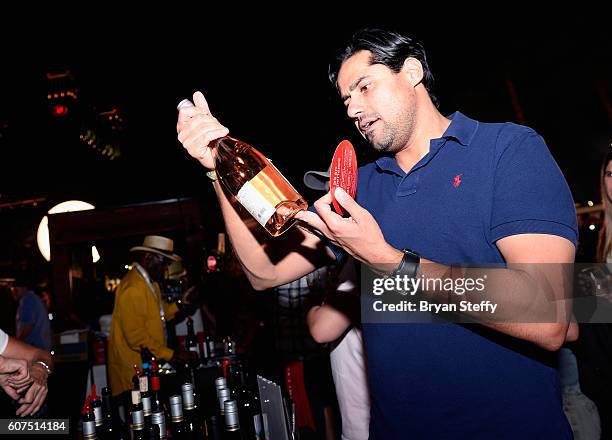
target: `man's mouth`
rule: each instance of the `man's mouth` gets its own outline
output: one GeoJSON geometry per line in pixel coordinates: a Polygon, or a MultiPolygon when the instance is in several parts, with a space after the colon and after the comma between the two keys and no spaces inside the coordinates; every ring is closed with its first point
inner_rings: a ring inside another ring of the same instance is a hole
{"type": "Polygon", "coordinates": [[[359,122],[359,127],[361,131],[365,134],[372,130],[373,125],[379,120],[377,119],[373,119],[369,120],[359,122]]]}

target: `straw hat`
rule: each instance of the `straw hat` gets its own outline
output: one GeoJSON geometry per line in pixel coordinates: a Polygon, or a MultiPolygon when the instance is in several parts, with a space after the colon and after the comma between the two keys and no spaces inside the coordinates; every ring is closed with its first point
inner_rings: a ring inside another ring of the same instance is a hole
{"type": "Polygon", "coordinates": [[[142,246],[136,246],[130,249],[131,252],[138,251],[143,251],[155,253],[163,256],[173,261],[180,261],[181,257],[173,253],[174,246],[172,240],[165,237],[153,235],[145,236],[142,246]]]}

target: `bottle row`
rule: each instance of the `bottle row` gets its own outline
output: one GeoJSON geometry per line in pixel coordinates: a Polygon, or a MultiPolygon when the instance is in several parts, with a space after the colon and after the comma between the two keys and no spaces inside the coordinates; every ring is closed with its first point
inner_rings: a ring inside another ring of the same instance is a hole
{"type": "MultiPolygon", "coordinates": [[[[117,440],[135,439],[207,439],[214,440],[237,439],[247,439],[251,440],[264,438],[264,421],[262,417],[258,394],[253,387],[247,384],[247,375],[239,362],[223,362],[225,376],[217,377],[214,381],[215,396],[205,395],[196,388],[196,383],[200,384],[202,390],[209,390],[201,381],[185,382],[180,386],[180,393],[170,386],[164,391],[161,386],[160,371],[154,358],[147,367],[146,363],[142,369],[135,365],[136,373],[133,378],[134,389],[129,392],[131,402],[122,419],[120,414],[127,405],[115,405],[120,400],[117,395],[113,398],[110,388],[102,388],[101,397],[97,395],[95,384],[82,409],[82,430],[84,439],[117,440]]],[[[195,379],[197,372],[194,368],[189,368],[191,374],[195,379]]]]}

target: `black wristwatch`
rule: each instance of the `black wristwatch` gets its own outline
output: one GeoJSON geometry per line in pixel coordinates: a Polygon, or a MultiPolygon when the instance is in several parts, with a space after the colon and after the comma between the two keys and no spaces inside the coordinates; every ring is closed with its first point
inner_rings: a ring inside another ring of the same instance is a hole
{"type": "Polygon", "coordinates": [[[390,276],[401,275],[406,275],[410,278],[415,278],[419,267],[420,261],[420,255],[417,253],[407,248],[402,249],[403,254],[404,254],[400,263],[396,270],[390,276]]]}

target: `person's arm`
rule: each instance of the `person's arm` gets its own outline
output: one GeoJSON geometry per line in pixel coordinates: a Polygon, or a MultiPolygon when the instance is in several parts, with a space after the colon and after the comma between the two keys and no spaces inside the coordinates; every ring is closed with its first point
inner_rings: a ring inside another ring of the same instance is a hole
{"type": "MultiPolygon", "coordinates": [[[[500,239],[497,244],[510,269],[467,269],[455,270],[451,267],[437,264],[422,258],[418,275],[433,279],[476,278],[487,276],[486,300],[490,300],[503,310],[498,317],[498,322],[481,321],[483,315],[478,315],[478,321],[488,327],[517,338],[529,341],[547,350],[555,351],[560,348],[567,338],[577,337],[577,329],[573,325],[568,336],[571,316],[571,279],[563,274],[564,266],[574,261],[575,246],[566,239],[558,236],[543,234],[519,234],[500,239]],[[531,316],[530,322],[514,322],[523,316],[531,316]]],[[[448,297],[449,302],[457,304],[466,298],[451,293],[448,297]]],[[[431,291],[430,298],[435,299],[439,292],[431,291]]]]}
{"type": "Polygon", "coordinates": [[[352,323],[359,322],[360,302],[355,263],[353,259],[349,258],[343,264],[338,273],[334,288],[325,295],[324,303],[313,307],[309,310],[306,316],[307,325],[314,340],[320,343],[325,343],[332,342],[341,337],[346,331],[352,323]]]}
{"type": "Polygon", "coordinates": [[[579,337],[579,327],[577,323],[575,322],[570,322],[565,338],[565,342],[572,342],[576,341],[579,337]]]}
{"type": "Polygon", "coordinates": [[[334,341],[344,334],[351,324],[351,322],[347,316],[329,305],[325,304],[312,307],[308,312],[306,318],[307,324],[312,337],[317,343],[328,343],[334,341]]]}
{"type": "MultiPolygon", "coordinates": [[[[256,237],[228,199],[219,182],[215,180],[213,184],[220,205],[228,235],[249,280],[255,289],[262,290],[287,283],[297,279],[329,261],[331,254],[318,237],[293,228],[286,233],[282,239],[263,242],[256,237]]],[[[209,146],[211,142],[228,134],[229,130],[211,115],[207,102],[201,92],[196,92],[193,97],[194,106],[186,106],[179,109],[177,126],[178,138],[186,150],[207,169],[215,169],[214,150],[209,146]]]]}
{"type": "Polygon", "coordinates": [[[293,228],[286,232],[284,238],[263,243],[256,238],[248,224],[251,219],[243,219],[229,201],[218,180],[213,183],[220,205],[229,238],[247,277],[255,290],[263,290],[290,282],[313,271],[318,267],[330,262],[332,258],[331,253],[320,239],[313,234],[304,232],[298,228],[293,228]]]}
{"type": "Polygon", "coordinates": [[[49,373],[53,371],[54,365],[53,359],[50,353],[32,346],[24,343],[14,338],[10,337],[6,348],[2,355],[13,358],[25,360],[29,362],[29,375],[30,379],[25,381],[17,381],[11,384],[18,394],[28,389],[23,397],[17,401],[21,404],[15,415],[23,417],[32,415],[39,411],[46,397],[48,390],[47,382],[49,373]]]}
{"type": "MultiPolygon", "coordinates": [[[[545,234],[521,234],[499,239],[497,245],[508,264],[516,263],[522,266],[520,270],[502,269],[473,269],[455,268],[435,263],[424,258],[421,259],[419,276],[429,279],[478,278],[488,273],[487,292],[493,302],[497,301],[501,310],[509,310],[506,323],[483,323],[506,334],[532,342],[547,350],[557,350],[565,339],[570,321],[569,308],[571,304],[567,279],[559,270],[563,269],[562,264],[573,262],[575,247],[569,240],[558,236],[545,234]],[[512,311],[529,312],[537,320],[527,323],[513,323],[520,316],[512,311]],[[549,316],[551,312],[554,319],[537,321],[538,316],[549,316]],[[534,286],[545,291],[538,293],[534,292],[534,286]]],[[[382,273],[389,273],[400,264],[403,253],[386,242],[378,224],[370,213],[359,205],[339,188],[336,192],[336,199],[350,214],[351,218],[343,218],[330,210],[331,194],[327,194],[315,203],[318,214],[307,212],[299,213],[300,218],[316,228],[358,260],[367,264],[382,273]]],[[[452,302],[459,302],[464,298],[454,294],[443,298],[452,302]]],[[[428,299],[441,299],[437,292],[431,291],[428,299]]]]}
{"type": "Polygon", "coordinates": [[[54,367],[54,362],[51,353],[20,341],[12,337],[10,337],[6,348],[2,355],[8,357],[18,359],[23,359],[31,363],[36,363],[40,361],[44,362],[52,372],[54,367]]]}

